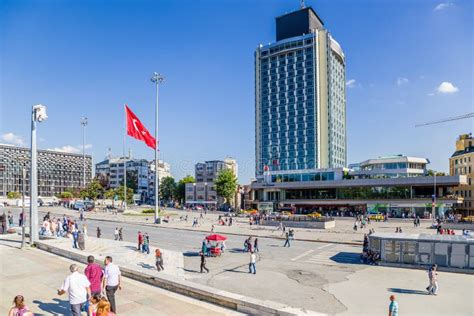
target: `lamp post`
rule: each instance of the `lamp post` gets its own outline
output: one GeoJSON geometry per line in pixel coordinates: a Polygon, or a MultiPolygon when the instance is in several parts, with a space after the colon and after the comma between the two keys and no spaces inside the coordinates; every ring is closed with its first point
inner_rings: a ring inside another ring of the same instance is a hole
{"type": "Polygon", "coordinates": [[[22,220],[21,222],[22,234],[21,249],[23,249],[25,245],[25,220],[26,222],[25,213],[25,190],[26,172],[26,168],[25,164],[27,160],[26,158],[20,158],[19,161],[21,162],[22,180],[22,211],[21,216],[22,220]]]}
{"type": "Polygon", "coordinates": [[[436,173],[434,173],[434,191],[432,197],[432,223],[434,226],[436,219],[436,173]]]}
{"type": "Polygon", "coordinates": [[[86,186],[86,171],[85,152],[85,127],[87,126],[88,122],[88,118],[86,117],[82,117],[80,122],[82,126],[82,130],[83,146],[83,188],[87,187],[86,186]]]}
{"type": "Polygon", "coordinates": [[[155,118],[155,146],[156,144],[155,153],[155,204],[154,223],[157,223],[159,220],[159,214],[158,216],[159,210],[159,162],[158,139],[158,114],[159,104],[158,100],[159,84],[163,82],[165,78],[160,74],[155,71],[150,80],[155,84],[156,90],[156,95],[155,118]]]}
{"type": "Polygon", "coordinates": [[[31,130],[31,161],[30,184],[30,245],[33,245],[35,241],[39,240],[38,229],[38,205],[37,198],[38,200],[37,157],[36,130],[36,123],[39,122],[45,121],[48,117],[46,113],[46,106],[39,104],[32,107],[31,130]]]}

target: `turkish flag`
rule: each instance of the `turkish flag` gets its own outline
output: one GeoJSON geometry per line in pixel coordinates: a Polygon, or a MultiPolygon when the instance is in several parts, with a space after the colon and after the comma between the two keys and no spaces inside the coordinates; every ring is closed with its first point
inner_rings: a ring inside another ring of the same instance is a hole
{"type": "Polygon", "coordinates": [[[136,139],[140,140],[146,143],[150,148],[156,149],[156,140],[144,126],[138,118],[130,109],[126,104],[125,106],[126,114],[126,118],[127,134],[132,137],[136,139]]]}

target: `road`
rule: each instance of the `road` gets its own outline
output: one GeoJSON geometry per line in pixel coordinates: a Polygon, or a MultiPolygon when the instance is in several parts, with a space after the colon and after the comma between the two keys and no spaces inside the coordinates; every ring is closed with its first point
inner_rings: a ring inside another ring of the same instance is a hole
{"type": "MultiPolygon", "coordinates": [[[[88,219],[86,221],[88,234],[95,236],[97,227],[101,228],[102,238],[113,239],[115,227],[123,227],[123,237],[125,241],[136,242],[138,231],[147,232],[150,237],[151,246],[183,252],[186,278],[194,282],[207,285],[232,292],[265,300],[270,300],[329,314],[346,311],[345,306],[323,288],[328,284],[344,280],[347,276],[355,271],[367,267],[359,264],[360,247],[347,245],[301,241],[296,240],[291,242],[291,247],[283,247],[284,239],[259,238],[259,246],[260,250],[257,261],[257,275],[248,275],[249,254],[242,252],[245,236],[227,235],[227,252],[219,258],[210,258],[207,265],[211,272],[207,274],[199,274],[199,259],[197,255],[206,233],[186,230],[163,228],[166,224],[154,227],[130,223],[118,223],[88,219]]],[[[45,212],[40,212],[40,219],[44,216],[45,212]]],[[[275,232],[275,236],[280,236],[282,232],[275,232]]]]}

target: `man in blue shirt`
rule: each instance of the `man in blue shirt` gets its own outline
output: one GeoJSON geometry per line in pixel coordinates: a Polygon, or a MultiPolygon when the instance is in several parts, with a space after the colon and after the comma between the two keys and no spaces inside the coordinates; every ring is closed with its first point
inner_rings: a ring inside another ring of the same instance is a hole
{"type": "Polygon", "coordinates": [[[391,295],[390,298],[391,304],[390,302],[389,309],[389,316],[398,316],[398,304],[395,300],[395,296],[393,295],[391,295]]]}

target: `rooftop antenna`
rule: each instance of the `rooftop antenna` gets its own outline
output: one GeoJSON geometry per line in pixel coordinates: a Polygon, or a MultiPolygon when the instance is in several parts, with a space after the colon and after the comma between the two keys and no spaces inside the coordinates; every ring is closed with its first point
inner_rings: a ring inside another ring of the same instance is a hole
{"type": "Polygon", "coordinates": [[[111,148],[110,147],[108,148],[107,157],[109,159],[111,159],[112,155],[111,154],[111,148]]]}
{"type": "Polygon", "coordinates": [[[305,4],[304,0],[300,0],[300,8],[303,9],[305,8],[305,4]]]}

